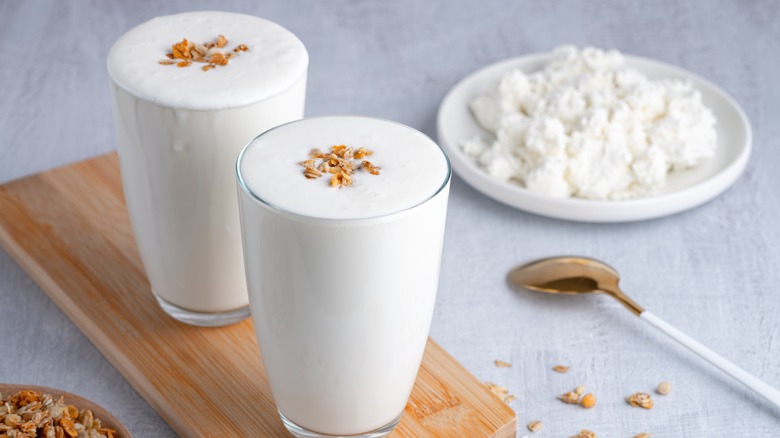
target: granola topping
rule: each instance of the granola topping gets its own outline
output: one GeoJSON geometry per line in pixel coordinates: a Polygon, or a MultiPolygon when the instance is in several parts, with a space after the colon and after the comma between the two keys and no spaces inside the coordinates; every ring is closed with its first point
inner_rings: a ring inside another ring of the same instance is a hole
{"type": "Polygon", "coordinates": [[[312,168],[306,168],[304,171],[304,176],[309,179],[313,179],[321,177],[323,174],[322,172],[316,169],[312,168]]]}
{"type": "MultiPolygon", "coordinates": [[[[364,157],[370,156],[373,152],[362,147],[355,150],[351,147],[344,145],[333,145],[330,152],[324,152],[317,148],[312,149],[309,153],[309,159],[297,163],[304,167],[304,176],[309,179],[315,179],[327,174],[331,174],[329,182],[330,186],[338,188],[347,187],[353,184],[352,176],[356,170],[356,161],[364,157]]],[[[357,168],[359,170],[363,170],[373,175],[379,175],[381,168],[373,164],[366,160],[362,160],[357,168]]]]}
{"type": "Polygon", "coordinates": [[[229,41],[225,36],[219,35],[215,41],[202,44],[195,43],[184,38],[181,42],[172,45],[171,52],[165,55],[167,59],[158,62],[162,65],[175,65],[179,67],[188,67],[194,63],[203,63],[202,70],[207,71],[218,66],[227,66],[231,58],[238,56],[239,52],[249,51],[249,47],[244,44],[240,44],[231,50],[224,50],[229,41]]]}
{"type": "Polygon", "coordinates": [[[72,405],[67,405],[62,397],[56,400],[51,395],[31,390],[22,390],[15,394],[6,396],[0,393],[0,436],[7,437],[29,438],[30,437],[63,438],[67,437],[112,438],[116,436],[116,431],[102,426],[100,419],[94,417],[90,409],[79,409],[72,405]]]}

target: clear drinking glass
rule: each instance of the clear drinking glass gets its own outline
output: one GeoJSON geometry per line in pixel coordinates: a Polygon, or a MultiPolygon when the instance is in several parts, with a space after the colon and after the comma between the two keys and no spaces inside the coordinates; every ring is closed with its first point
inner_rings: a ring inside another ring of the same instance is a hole
{"type": "Polygon", "coordinates": [[[335,436],[383,437],[396,426],[410,395],[425,348],[437,290],[451,171],[449,162],[442,150],[424,134],[398,123],[371,118],[343,116],[306,119],[276,127],[259,136],[242,151],[236,165],[247,281],[258,343],[275,402],[287,429],[298,437],[335,436]],[[328,186],[332,173],[308,180],[298,162],[307,158],[310,148],[343,144],[372,150],[371,163],[382,168],[379,175],[369,174],[358,159],[352,186],[337,188],[328,186]]]}
{"type": "Polygon", "coordinates": [[[242,147],[259,133],[274,126],[303,117],[308,59],[306,49],[294,35],[277,24],[249,15],[212,11],[201,11],[158,17],[131,29],[116,42],[109,53],[107,65],[110,76],[117,141],[125,197],[138,248],[153,292],[162,309],[174,318],[193,325],[216,326],[238,322],[249,315],[233,169],[235,161],[242,147]],[[232,57],[226,66],[193,61],[180,67],[181,58],[169,61],[165,54],[184,38],[202,44],[215,41],[223,33],[228,42],[221,50],[232,57]],[[233,49],[244,43],[246,50],[233,49]]]}

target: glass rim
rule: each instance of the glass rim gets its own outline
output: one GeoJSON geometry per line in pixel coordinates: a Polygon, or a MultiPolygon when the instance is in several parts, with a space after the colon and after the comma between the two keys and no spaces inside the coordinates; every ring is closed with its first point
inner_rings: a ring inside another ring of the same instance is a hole
{"type": "Polygon", "coordinates": [[[237,182],[242,191],[255,201],[278,212],[298,218],[327,222],[355,222],[385,218],[407,212],[427,203],[440,194],[450,183],[452,176],[452,166],[449,158],[440,145],[423,132],[402,123],[377,117],[357,115],[331,115],[327,116],[306,117],[281,124],[268,129],[255,137],[243,147],[237,158],[235,168],[237,182]],[[241,173],[241,165],[243,157],[248,148],[257,140],[270,132],[282,127],[308,120],[323,119],[329,118],[349,118],[368,119],[393,124],[416,132],[424,136],[435,145],[445,161],[447,169],[446,174],[442,183],[433,194],[418,203],[402,209],[388,213],[372,216],[353,218],[327,218],[298,213],[294,212],[268,202],[248,187],[241,173]]]}

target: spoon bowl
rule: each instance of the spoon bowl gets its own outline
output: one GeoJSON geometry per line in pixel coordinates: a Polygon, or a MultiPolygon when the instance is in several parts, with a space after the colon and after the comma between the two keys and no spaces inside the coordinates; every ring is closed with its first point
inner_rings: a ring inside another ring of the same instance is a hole
{"type": "Polygon", "coordinates": [[[574,294],[603,292],[600,288],[600,283],[612,283],[616,286],[620,276],[615,269],[604,263],[591,258],[572,256],[565,256],[542,259],[518,267],[509,272],[509,283],[528,289],[541,292],[551,293],[574,294]]]}
{"type": "Polygon", "coordinates": [[[508,275],[508,279],[511,284],[530,290],[554,294],[576,294],[605,293],[614,297],[622,303],[634,313],[638,315],[644,310],[622,292],[618,285],[620,277],[617,271],[606,263],[591,258],[578,256],[561,256],[542,259],[514,268],[508,275]]]}

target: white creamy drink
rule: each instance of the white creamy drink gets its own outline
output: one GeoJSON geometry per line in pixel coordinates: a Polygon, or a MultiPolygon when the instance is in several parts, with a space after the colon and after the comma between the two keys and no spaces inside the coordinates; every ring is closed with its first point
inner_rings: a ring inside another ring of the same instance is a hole
{"type": "Polygon", "coordinates": [[[293,122],[265,132],[246,147],[238,161],[239,198],[250,300],[260,349],[275,401],[288,429],[302,437],[309,433],[348,435],[389,432],[394,427],[410,396],[426,343],[437,288],[450,179],[450,164],[441,149],[424,134],[398,123],[363,117],[322,117],[293,122]],[[347,174],[351,186],[340,179],[339,170],[352,166],[354,171],[347,174]],[[310,157],[312,148],[319,148],[323,154],[310,157]]]}
{"type": "Polygon", "coordinates": [[[308,56],[303,44],[291,33],[277,24],[252,16],[226,12],[200,11],[155,18],[128,31],[111,47],[106,64],[111,77],[118,146],[125,195],[138,247],[154,293],[164,310],[176,318],[197,325],[222,325],[234,322],[249,316],[234,178],[234,163],[242,147],[264,130],[303,116],[308,56]]]}

